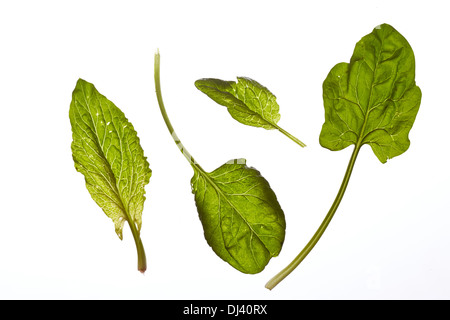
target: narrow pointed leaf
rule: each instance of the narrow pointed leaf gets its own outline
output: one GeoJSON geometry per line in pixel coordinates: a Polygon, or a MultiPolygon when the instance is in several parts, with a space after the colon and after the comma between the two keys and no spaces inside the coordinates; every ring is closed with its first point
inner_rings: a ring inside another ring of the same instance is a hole
{"type": "Polygon", "coordinates": [[[99,93],[93,85],[79,78],[73,93],[69,114],[73,134],[72,151],[76,170],[84,175],[87,188],[93,199],[114,223],[117,235],[122,239],[122,232],[125,220],[129,223],[138,246],[141,246],[139,237],[142,221],[142,214],[145,198],[145,185],[149,183],[151,172],[148,161],[144,155],[136,132],[121,110],[105,97],[99,93]]]}

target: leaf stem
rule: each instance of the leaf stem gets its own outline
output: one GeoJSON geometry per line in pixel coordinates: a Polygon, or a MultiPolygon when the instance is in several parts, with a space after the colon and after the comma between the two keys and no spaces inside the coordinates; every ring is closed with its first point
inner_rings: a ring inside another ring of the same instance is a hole
{"type": "Polygon", "coordinates": [[[302,147],[306,147],[306,144],[305,144],[297,138],[282,128],[277,125],[278,124],[272,123],[270,123],[274,126],[282,133],[296,143],[302,147]]]}
{"type": "Polygon", "coordinates": [[[144,249],[143,244],[140,237],[140,233],[136,226],[134,222],[129,220],[128,223],[130,227],[133,236],[136,244],[138,259],[138,269],[141,273],[145,273],[147,266],[146,257],[144,249]]]}
{"type": "Polygon", "coordinates": [[[205,171],[201,167],[195,160],[181,142],[176,133],[170,121],[165,108],[164,105],[161,91],[160,76],[160,56],[159,51],[155,54],[154,67],[154,75],[156,94],[160,110],[167,127],[171,135],[178,147],[182,153],[193,167],[201,171],[205,171]]]}
{"type": "Polygon", "coordinates": [[[342,199],[348,184],[356,159],[362,144],[357,144],[352,154],[345,174],[340,188],[336,197],[328,213],[316,232],[311,239],[304,248],[287,267],[286,267],[269,281],[267,283],[265,286],[267,289],[271,290],[293,271],[306,257],[309,253],[314,247],[322,236],[334,215],[342,199]]]}

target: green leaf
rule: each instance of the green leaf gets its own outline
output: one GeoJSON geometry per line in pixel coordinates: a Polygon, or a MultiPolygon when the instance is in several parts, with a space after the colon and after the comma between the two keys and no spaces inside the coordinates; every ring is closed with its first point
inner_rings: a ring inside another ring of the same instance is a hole
{"type": "Polygon", "coordinates": [[[323,84],[323,95],[325,110],[325,119],[320,136],[320,144],[324,147],[334,151],[343,149],[352,144],[358,145],[369,144],[375,154],[382,163],[405,152],[410,144],[408,135],[418,112],[421,99],[421,90],[415,83],[415,63],[414,54],[407,40],[390,25],[384,24],[375,28],[372,33],[364,37],[357,43],[350,63],[339,63],[331,70],[323,84]]]}
{"type": "Polygon", "coordinates": [[[133,125],[128,121],[123,112],[104,96],[100,94],[92,84],[79,79],[73,92],[69,115],[73,133],[72,152],[76,170],[84,175],[87,188],[93,199],[113,221],[117,235],[122,239],[123,222],[128,221],[137,245],[139,258],[139,271],[145,271],[145,257],[139,235],[142,223],[142,214],[145,198],[145,185],[149,183],[151,172],[149,165],[141,147],[139,139],[133,125]]]}
{"type": "MultiPolygon", "coordinates": [[[[244,273],[257,273],[263,270],[271,258],[279,254],[285,237],[285,217],[274,192],[266,181],[256,169],[247,167],[245,159],[237,159],[229,161],[211,173],[206,172],[194,159],[178,138],[170,121],[163,103],[160,81],[160,56],[158,52],[155,56],[155,64],[154,73],[156,93],[161,113],[171,135],[180,150],[190,164],[194,171],[194,175],[191,181],[192,192],[194,192],[197,209],[204,231],[205,238],[216,254],[236,269],[244,273]]],[[[228,84],[218,81],[217,86],[225,86],[228,84]]]]}
{"type": "Polygon", "coordinates": [[[251,126],[260,127],[268,130],[277,129],[304,148],[305,144],[277,125],[280,119],[279,106],[276,101],[276,97],[268,89],[252,79],[243,77],[238,77],[238,82],[220,80],[211,78],[196,80],[195,86],[217,103],[226,107],[233,118],[243,124],[251,126]]]}
{"type": "Polygon", "coordinates": [[[383,163],[393,157],[401,154],[407,150],[409,146],[408,134],[413,124],[419,108],[422,93],[415,83],[415,63],[413,51],[405,38],[392,27],[386,24],[375,27],[372,33],[364,37],[357,43],[350,63],[339,63],[329,73],[323,84],[323,95],[325,110],[325,119],[320,136],[320,142],[322,146],[334,151],[343,149],[352,144],[355,145],[340,188],[332,205],[320,226],[307,244],[291,263],[277,274],[266,284],[266,288],[272,289],[293,271],[306,257],[318,242],[328,226],[337,210],[346,191],[359,151],[364,144],[369,144],[377,157],[383,163]]]}
{"type": "Polygon", "coordinates": [[[227,163],[210,173],[196,169],[191,182],[197,208],[203,227],[206,240],[216,254],[235,268],[241,272],[254,274],[262,271],[272,257],[277,256],[281,250],[284,241],[286,224],[283,212],[278,202],[275,194],[267,182],[256,169],[247,167],[245,159],[236,159],[227,163]]]}

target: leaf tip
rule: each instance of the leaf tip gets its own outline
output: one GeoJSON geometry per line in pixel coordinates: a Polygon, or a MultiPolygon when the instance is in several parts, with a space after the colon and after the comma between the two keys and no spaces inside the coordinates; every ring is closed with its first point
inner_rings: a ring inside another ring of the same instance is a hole
{"type": "Polygon", "coordinates": [[[200,90],[200,87],[203,79],[199,79],[195,81],[194,84],[196,88],[200,90]]]}
{"type": "Polygon", "coordinates": [[[78,78],[76,85],[78,85],[76,86],[82,85],[87,83],[87,81],[81,78],[78,78]]]}

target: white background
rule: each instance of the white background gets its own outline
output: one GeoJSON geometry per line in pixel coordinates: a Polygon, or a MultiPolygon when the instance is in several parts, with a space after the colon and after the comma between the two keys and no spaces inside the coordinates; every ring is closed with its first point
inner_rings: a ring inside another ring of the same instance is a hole
{"type": "Polygon", "coordinates": [[[0,1],[0,299],[450,299],[450,229],[448,125],[450,116],[449,94],[450,25],[445,1],[158,1],[0,1]],[[338,62],[348,62],[357,41],[381,23],[389,23],[408,39],[416,55],[416,81],[423,91],[422,105],[410,135],[410,150],[382,165],[368,146],[362,149],[342,203],[323,238],[296,271],[271,292],[263,286],[298,254],[325,216],[339,188],[352,148],[334,153],[319,146],[318,139],[323,121],[322,83],[331,68],[338,62]],[[232,158],[246,157],[248,165],[258,168],[275,191],[287,217],[287,232],[283,250],[259,275],[243,275],[218,258],[206,244],[189,184],[193,171],[175,145],[161,117],[154,92],[153,57],[158,47],[161,53],[161,75],[163,94],[168,114],[182,142],[205,169],[211,171],[232,158]],[[129,228],[125,225],[123,242],[115,235],[113,223],[91,199],[81,174],[75,172],[71,152],[71,130],[68,114],[72,91],[79,77],[95,84],[96,88],[123,110],[136,129],[153,172],[147,191],[141,235],[147,255],[148,269],[144,276],[137,271],[136,249],[129,228]],[[276,94],[282,116],[279,125],[309,145],[303,150],[280,133],[238,124],[225,110],[196,89],[193,81],[206,76],[232,80],[237,76],[248,76],[260,82],[276,94]]]}

